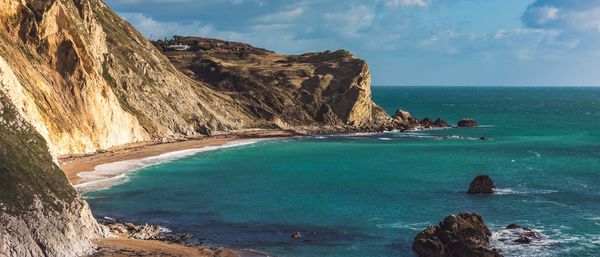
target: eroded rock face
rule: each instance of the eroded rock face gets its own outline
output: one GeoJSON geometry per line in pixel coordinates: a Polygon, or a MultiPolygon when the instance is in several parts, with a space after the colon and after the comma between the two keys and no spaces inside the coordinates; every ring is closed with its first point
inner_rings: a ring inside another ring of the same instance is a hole
{"type": "Polygon", "coordinates": [[[459,121],[457,125],[459,127],[474,127],[478,126],[478,122],[475,119],[471,118],[467,118],[459,121]]]}
{"type": "Polygon", "coordinates": [[[94,219],[88,206],[69,183],[60,168],[54,163],[44,140],[20,115],[6,96],[0,90],[0,140],[0,256],[36,257],[41,256],[79,256],[91,253],[94,249],[90,239],[104,236],[108,233],[94,219]]]}
{"type": "Polygon", "coordinates": [[[487,175],[482,175],[475,177],[473,181],[471,182],[467,193],[470,194],[491,194],[493,193],[495,188],[496,188],[492,179],[487,175]]]}
{"type": "Polygon", "coordinates": [[[235,95],[234,102],[251,111],[253,116],[258,117],[267,123],[277,121],[277,126],[282,127],[330,126],[335,127],[353,126],[360,127],[390,125],[390,117],[371,100],[370,72],[366,62],[343,50],[333,52],[311,53],[299,55],[282,55],[241,43],[193,37],[180,37],[177,42],[192,46],[192,51],[167,51],[166,45],[176,42],[155,42],[158,48],[185,74],[193,79],[210,85],[213,90],[229,95],[235,95]]]}
{"type": "Polygon", "coordinates": [[[464,212],[457,215],[448,216],[437,226],[428,227],[416,236],[414,241],[412,247],[419,257],[500,257],[501,255],[496,251],[489,248],[491,232],[485,225],[482,217],[476,214],[468,212],[464,212]]]}

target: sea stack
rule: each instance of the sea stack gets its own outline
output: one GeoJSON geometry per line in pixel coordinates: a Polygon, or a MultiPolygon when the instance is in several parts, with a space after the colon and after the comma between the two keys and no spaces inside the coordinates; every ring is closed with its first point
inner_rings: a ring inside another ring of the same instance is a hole
{"type": "Polygon", "coordinates": [[[430,226],[417,235],[411,247],[419,257],[501,257],[502,255],[495,250],[490,248],[490,242],[491,232],[485,224],[482,217],[474,213],[468,212],[463,212],[457,215],[447,216],[438,226],[430,226]]]}
{"type": "Polygon", "coordinates": [[[473,180],[470,185],[467,193],[470,194],[492,194],[494,189],[496,188],[492,179],[487,175],[480,175],[476,177],[473,180]]]}
{"type": "Polygon", "coordinates": [[[471,118],[466,118],[461,120],[460,120],[457,125],[459,127],[474,127],[478,126],[478,122],[475,119],[471,118]]]}

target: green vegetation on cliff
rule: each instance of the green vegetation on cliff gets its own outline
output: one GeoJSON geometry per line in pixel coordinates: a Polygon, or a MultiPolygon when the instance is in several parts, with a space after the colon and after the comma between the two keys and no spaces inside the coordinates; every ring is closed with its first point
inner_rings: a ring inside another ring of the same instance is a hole
{"type": "Polygon", "coordinates": [[[53,161],[44,139],[28,124],[22,120],[17,112],[4,95],[0,91],[0,211],[17,216],[26,213],[34,204],[34,199],[39,199],[44,207],[59,211],[66,207],[62,203],[71,203],[76,197],[76,192],[70,185],[62,171],[53,161]]]}

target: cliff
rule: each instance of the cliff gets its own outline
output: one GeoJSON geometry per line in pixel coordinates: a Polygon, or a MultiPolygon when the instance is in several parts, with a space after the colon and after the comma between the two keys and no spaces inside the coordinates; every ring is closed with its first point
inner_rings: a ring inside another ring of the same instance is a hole
{"type": "Polygon", "coordinates": [[[203,51],[170,57],[179,67],[188,71],[187,76],[180,72],[161,52],[99,0],[33,0],[19,1],[2,0],[0,4],[0,70],[2,76],[1,88],[26,120],[48,141],[51,152],[55,155],[86,153],[134,142],[154,140],[165,140],[234,129],[258,127],[287,127],[317,125],[347,126],[363,126],[389,117],[371,101],[370,76],[367,64],[344,51],[309,54],[297,56],[283,56],[249,47],[247,51],[203,51]],[[197,53],[204,58],[192,60],[197,53]]]}
{"type": "Polygon", "coordinates": [[[164,141],[244,128],[280,128],[313,131],[326,127],[328,131],[375,130],[412,127],[405,112],[401,118],[392,119],[371,100],[370,75],[367,64],[346,51],[330,52],[285,56],[237,43],[217,42],[228,47],[201,49],[202,44],[212,44],[210,40],[187,38],[197,42],[194,51],[176,53],[162,52],[112,11],[100,0],[0,0],[0,156],[0,252],[13,256],[73,256],[88,253],[93,249],[89,239],[105,234],[93,218],[86,204],[68,182],[54,161],[57,156],[90,153],[117,146],[144,141],[164,141]]]}
{"type": "Polygon", "coordinates": [[[343,50],[333,52],[311,53],[300,55],[282,55],[246,44],[219,40],[193,37],[178,37],[169,41],[158,41],[154,44],[188,77],[205,84],[215,91],[234,96],[234,101],[244,109],[251,111],[252,116],[256,117],[284,128],[315,127],[328,126],[342,130],[352,127],[364,127],[389,121],[388,115],[371,100],[371,76],[366,62],[343,50]],[[187,51],[176,51],[168,49],[170,44],[186,44],[192,48],[187,51]]]}
{"type": "Polygon", "coordinates": [[[88,206],[69,183],[60,169],[52,160],[44,140],[20,115],[14,108],[6,96],[0,92],[0,137],[0,256],[78,256],[91,253],[93,247],[90,240],[105,234],[104,230],[96,222],[92,216],[88,206]]]}

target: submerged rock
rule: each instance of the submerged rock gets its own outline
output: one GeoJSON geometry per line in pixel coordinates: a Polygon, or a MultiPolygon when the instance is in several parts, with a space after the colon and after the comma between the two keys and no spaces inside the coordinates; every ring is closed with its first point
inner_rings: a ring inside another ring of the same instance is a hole
{"type": "Polygon", "coordinates": [[[459,127],[474,127],[478,126],[478,122],[475,119],[471,118],[467,118],[459,121],[457,125],[459,127]]]}
{"type": "Polygon", "coordinates": [[[481,175],[474,178],[470,185],[467,193],[470,194],[492,194],[494,189],[496,188],[493,181],[489,176],[485,175],[481,175]]]}
{"type": "Polygon", "coordinates": [[[517,239],[513,239],[512,242],[518,244],[529,244],[533,242],[534,241],[538,241],[542,240],[542,236],[538,233],[531,229],[526,227],[523,227],[517,224],[511,224],[506,227],[515,238],[517,239]]]}
{"type": "Polygon", "coordinates": [[[498,257],[502,256],[496,250],[490,249],[490,242],[491,232],[484,223],[483,218],[476,214],[469,212],[463,212],[457,215],[448,216],[437,226],[430,226],[417,235],[413,243],[412,248],[419,257],[498,257]]]}

